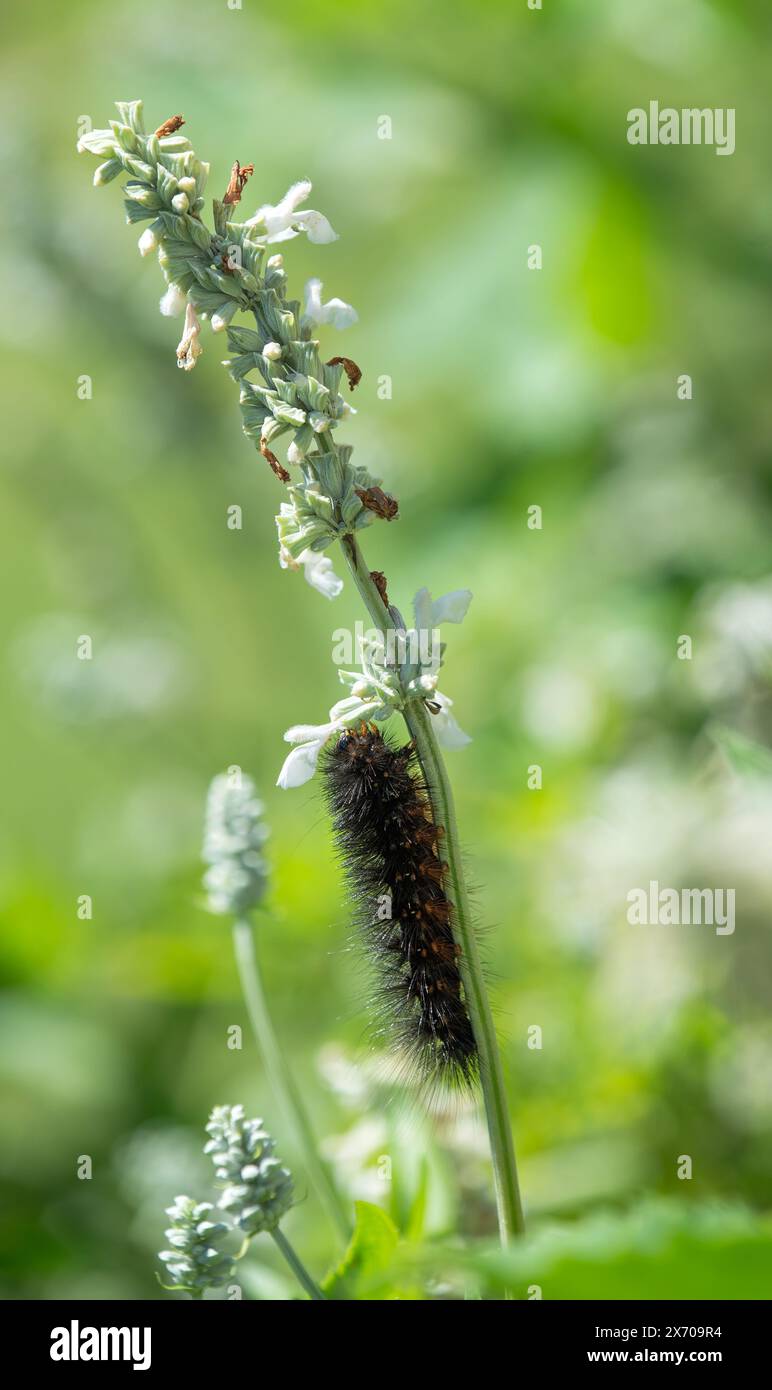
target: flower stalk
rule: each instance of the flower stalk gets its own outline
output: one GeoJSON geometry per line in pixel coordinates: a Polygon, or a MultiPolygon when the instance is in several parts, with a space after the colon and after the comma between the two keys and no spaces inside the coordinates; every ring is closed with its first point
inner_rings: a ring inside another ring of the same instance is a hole
{"type": "MultiPolygon", "coordinates": [[[[471,915],[460,853],[453,796],[444,763],[424,700],[408,700],[401,712],[414,741],[435,822],[445,828],[444,855],[447,866],[447,891],[454,908],[453,931],[461,951],[459,962],[467,1005],[480,1059],[480,1074],[494,1171],[499,1229],[502,1245],[525,1230],[511,1126],[501,1059],[471,915]]],[[[394,619],[366,565],[355,536],[346,536],[341,544],[351,575],[373,622],[385,636],[394,619]]]]}
{"type": "Polygon", "coordinates": [[[276,1037],[263,987],[251,923],[245,916],[235,920],[233,928],[234,952],[250,1023],[272,1087],[295,1134],[307,1173],[331,1221],[346,1243],[351,1236],[351,1225],[344,1205],[327,1167],[319,1154],[311,1125],[297,1085],[276,1037]]]}
{"type": "Polygon", "coordinates": [[[301,1285],[313,1301],[327,1301],[326,1296],[318,1286],[308,1272],[292,1246],[278,1226],[271,1234],[279,1250],[301,1285]]]}
{"type": "Polygon", "coordinates": [[[202,857],[208,866],[204,879],[210,911],[233,917],[233,946],[240,982],[252,1030],[270,1083],[301,1148],[306,1170],[327,1213],[345,1242],[352,1232],[346,1210],[319,1153],[308,1116],[290,1068],[276,1038],[264,990],[254,936],[252,913],[260,906],[269,887],[269,870],[262,850],[269,833],[263,817],[264,806],[257,796],[253,780],[234,767],[231,772],[214,777],[208,792],[202,857]]]}

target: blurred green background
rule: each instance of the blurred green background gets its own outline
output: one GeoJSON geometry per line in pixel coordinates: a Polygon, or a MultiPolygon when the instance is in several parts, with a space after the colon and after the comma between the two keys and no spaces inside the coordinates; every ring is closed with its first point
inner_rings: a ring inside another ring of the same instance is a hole
{"type": "MultiPolygon", "coordinates": [[[[759,1296],[770,1186],[772,1123],[769,915],[772,904],[772,780],[757,746],[772,743],[770,171],[766,92],[771,16],[760,0],[582,0],[451,5],[297,0],[292,4],[42,2],[7,12],[3,75],[6,234],[2,270],[4,680],[0,718],[6,791],[2,843],[2,1287],[7,1297],[153,1297],[164,1207],[180,1189],[206,1193],[199,1132],[212,1104],[239,1101],[268,1120],[288,1161],[299,1162],[248,1035],[225,923],[203,911],[198,857],[204,796],[211,775],[234,763],[254,775],[268,808],[273,887],[258,941],[278,1030],[342,1183],[427,1241],[493,1232],[484,1136],[472,1110],[458,1105],[429,1126],[370,1075],[360,975],[346,950],[346,909],[316,786],[283,793],[274,787],[289,723],[321,721],[342,691],[330,660],[332,630],[362,616],[350,584],[333,606],[277,564],[274,519],[282,491],[241,431],[235,389],[220,364],[227,345],[204,328],[205,354],[192,375],[174,370],[178,325],[157,314],[162,279],[124,223],[119,188],[91,189],[94,159],[74,153],[79,117],[105,125],[115,99],[144,98],[149,128],[178,110],[219,195],[234,158],[257,166],[242,206],[251,211],[306,174],[340,241],[282,248],[295,293],[312,273],[360,311],[358,326],[322,340],[364,369],[346,439],[401,502],[401,520],[366,533],[365,552],[405,611],[416,588],[471,587],[476,597],[463,628],[451,628],[443,685],[473,745],[448,756],[500,1023],[530,1226],[559,1225],[547,1260],[516,1271],[520,1294],[543,1273],[544,1297],[659,1297],[700,1296],[759,1296]],[[723,938],[700,926],[633,928],[626,922],[627,891],[657,878],[663,885],[736,888],[737,932],[723,938]],[[736,108],[737,152],[627,145],[627,109],[660,104],[736,108]],[[245,1025],[244,1050],[227,1050],[227,1027],[245,1025]],[[92,635],[94,661],[75,660],[79,635],[92,635]],[[693,377],[693,400],[676,399],[679,374],[693,377]],[[243,530],[226,528],[231,504],[243,506],[243,530]],[[528,270],[527,248],[540,244],[544,269],[528,270]],[[82,893],[93,896],[93,921],[75,913],[82,893]],[[91,1182],[75,1175],[81,1154],[93,1157],[91,1182]],[[675,656],[680,635],[692,636],[692,661],[675,656]],[[543,789],[528,790],[529,765],[543,768],[543,789]],[[543,1049],[527,1048],[529,1026],[543,1028],[543,1049]],[[92,376],[93,399],[77,398],[80,375],[92,376]],[[532,504],[543,507],[543,529],[526,526],[532,504]],[[693,1159],[691,1182],[676,1176],[682,1154],[693,1159]]],[[[333,1234],[298,1169],[302,1200],[287,1229],[316,1272],[340,1256],[333,1234]]],[[[271,1298],[292,1294],[269,1248],[248,1269],[248,1292],[271,1298]]]]}

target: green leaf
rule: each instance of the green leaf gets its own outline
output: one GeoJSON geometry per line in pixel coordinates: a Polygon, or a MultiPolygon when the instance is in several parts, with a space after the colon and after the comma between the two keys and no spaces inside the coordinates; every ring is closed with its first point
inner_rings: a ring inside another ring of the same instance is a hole
{"type": "Polygon", "coordinates": [[[377,1299],[383,1296],[389,1283],[387,1276],[399,1241],[398,1231],[390,1217],[379,1206],[358,1200],[355,1204],[355,1228],[348,1248],[340,1264],[326,1276],[322,1286],[325,1293],[332,1299],[377,1299]]]}
{"type": "Polygon", "coordinates": [[[772,1295],[772,1222],[737,1204],[693,1203],[664,1198],[649,1198],[628,1212],[599,1211],[576,1223],[545,1226],[505,1250],[478,1246],[467,1251],[467,1269],[476,1273],[484,1296],[497,1298],[509,1290],[515,1298],[629,1300],[767,1299],[772,1295]]]}

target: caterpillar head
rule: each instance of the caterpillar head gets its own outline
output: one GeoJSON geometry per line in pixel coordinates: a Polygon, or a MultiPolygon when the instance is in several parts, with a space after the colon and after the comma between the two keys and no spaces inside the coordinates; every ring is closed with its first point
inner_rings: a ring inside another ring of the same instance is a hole
{"type": "Polygon", "coordinates": [[[382,735],[374,723],[368,725],[363,721],[357,729],[352,727],[343,730],[336,744],[336,751],[340,753],[349,752],[351,756],[355,756],[359,752],[371,750],[374,745],[383,743],[382,735]]]}

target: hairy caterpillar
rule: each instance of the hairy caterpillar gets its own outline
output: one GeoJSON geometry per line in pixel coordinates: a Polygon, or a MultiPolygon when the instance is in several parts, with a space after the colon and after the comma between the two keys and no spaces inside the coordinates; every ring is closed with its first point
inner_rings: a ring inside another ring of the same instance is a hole
{"type": "Polygon", "coordinates": [[[354,908],[357,930],[372,961],[378,985],[376,1031],[414,1058],[420,1079],[471,1084],[477,1073],[477,1049],[464,997],[456,944],[451,929],[452,909],[444,888],[444,866],[438,849],[443,830],[433,822],[425,784],[416,772],[416,757],[412,744],[397,749],[386,742],[376,726],[345,730],[325,751],[322,761],[325,795],[354,908]]]}

